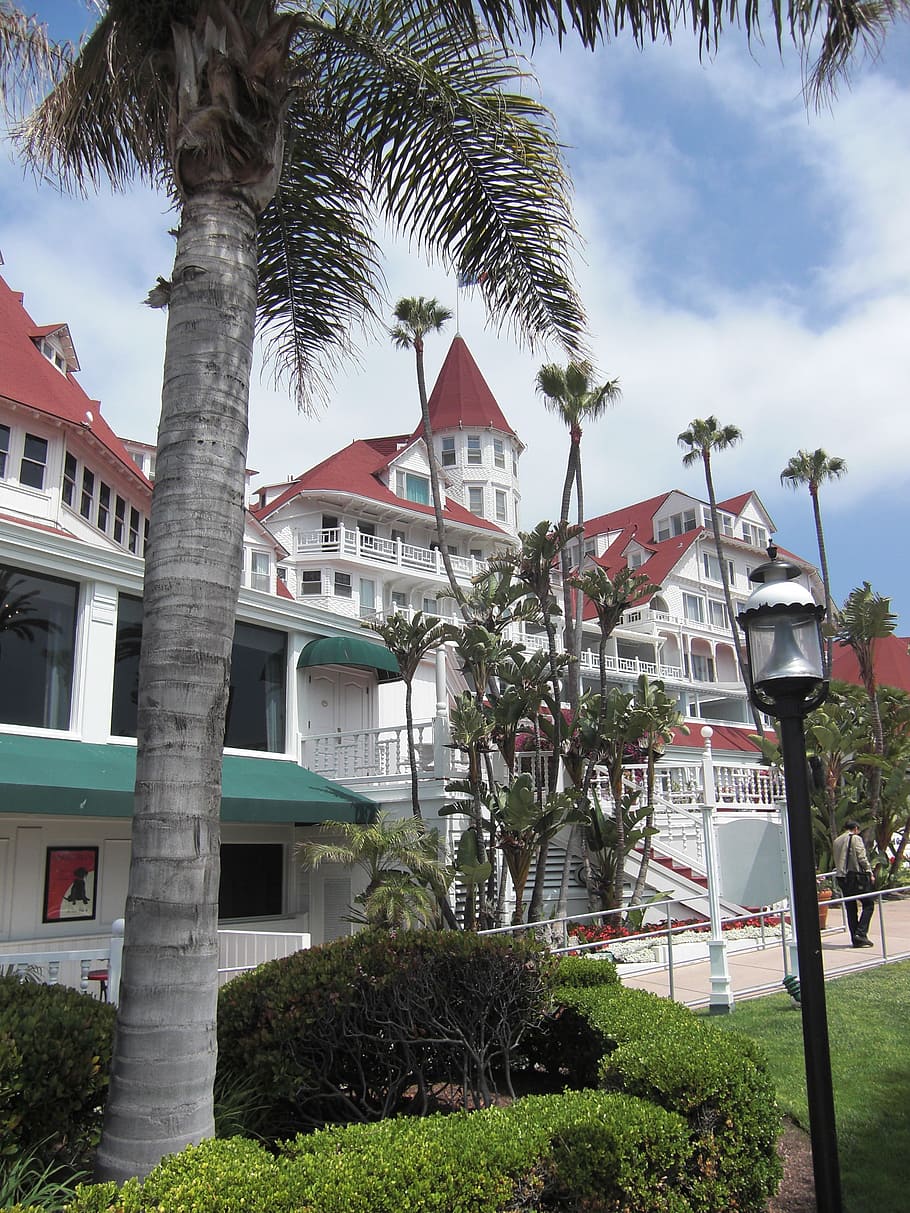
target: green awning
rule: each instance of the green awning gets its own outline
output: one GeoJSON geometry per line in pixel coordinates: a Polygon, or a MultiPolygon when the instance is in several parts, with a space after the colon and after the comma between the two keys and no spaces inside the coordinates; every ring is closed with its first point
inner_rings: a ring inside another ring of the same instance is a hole
{"type": "Polygon", "coordinates": [[[385,646],[357,636],[327,637],[312,641],[304,647],[297,664],[297,668],[328,665],[347,665],[376,670],[381,680],[393,680],[401,677],[398,660],[385,646]]]}
{"type": "MultiPolygon", "coordinates": [[[[56,738],[0,734],[0,794],[5,813],[33,813],[125,818],[132,816],[136,763],[136,748],[130,745],[94,744],[56,738]]],[[[227,755],[223,758],[222,821],[254,823],[316,823],[324,821],[359,822],[371,820],[376,808],[373,802],[288,760],[227,755]]]]}

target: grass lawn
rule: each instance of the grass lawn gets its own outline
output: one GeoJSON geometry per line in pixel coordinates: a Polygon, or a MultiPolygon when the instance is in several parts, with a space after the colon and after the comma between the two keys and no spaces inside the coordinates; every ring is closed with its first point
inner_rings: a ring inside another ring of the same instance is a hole
{"type": "MultiPolygon", "coordinates": [[[[910,962],[903,962],[829,981],[826,990],[832,1070],[845,1213],[904,1213],[910,1206],[909,1168],[910,1145],[910,962]]],[[[809,1127],[800,1013],[785,992],[737,1003],[732,1016],[711,1018],[721,1028],[737,1030],[760,1041],[767,1053],[781,1109],[803,1127],[809,1127]]]]}

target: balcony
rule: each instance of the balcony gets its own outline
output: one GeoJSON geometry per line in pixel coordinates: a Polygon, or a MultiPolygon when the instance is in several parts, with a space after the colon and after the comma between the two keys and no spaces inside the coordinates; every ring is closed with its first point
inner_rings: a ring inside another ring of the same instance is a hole
{"type": "MultiPolygon", "coordinates": [[[[367,566],[403,570],[416,574],[446,580],[446,572],[442,557],[438,549],[421,547],[398,539],[393,540],[365,533],[355,529],[340,527],[297,533],[295,543],[295,556],[300,557],[338,557],[363,563],[367,566]]],[[[486,563],[471,557],[451,555],[452,568],[458,578],[467,584],[480,573],[486,570],[486,563]]]]}

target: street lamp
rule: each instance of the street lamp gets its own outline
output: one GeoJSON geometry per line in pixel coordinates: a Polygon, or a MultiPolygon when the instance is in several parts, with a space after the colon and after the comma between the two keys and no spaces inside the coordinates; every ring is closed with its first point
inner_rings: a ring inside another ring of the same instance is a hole
{"type": "Polygon", "coordinates": [[[749,695],[754,706],[778,719],[787,797],[787,822],[791,859],[808,1104],[818,1213],[841,1213],[842,1207],[820,931],[817,908],[814,849],[803,718],[828,697],[820,624],[825,608],[816,604],[807,590],[795,581],[802,570],[791,562],[777,559],[777,548],[772,544],[768,549],[769,561],[754,570],[749,579],[757,585],[738,617],[747,639],[749,695]]]}

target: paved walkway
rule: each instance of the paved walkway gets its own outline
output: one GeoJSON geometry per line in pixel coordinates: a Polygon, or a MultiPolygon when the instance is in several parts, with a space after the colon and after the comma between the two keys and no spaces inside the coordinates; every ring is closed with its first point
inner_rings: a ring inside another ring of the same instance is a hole
{"type": "MultiPolygon", "coordinates": [[[[889,962],[910,958],[910,897],[883,898],[879,900],[869,933],[875,948],[853,949],[840,906],[834,906],[829,913],[827,929],[822,932],[823,962],[827,981],[844,973],[868,969],[889,962]]],[[[728,952],[728,964],[734,1000],[782,990],[784,971],[784,950],[778,939],[763,948],[745,952],[728,952]]],[[[710,993],[710,972],[708,960],[673,964],[673,998],[692,1007],[708,1006],[710,993]]],[[[667,966],[657,966],[626,973],[621,963],[617,968],[623,985],[645,989],[663,996],[670,996],[670,974],[667,966]]]]}

